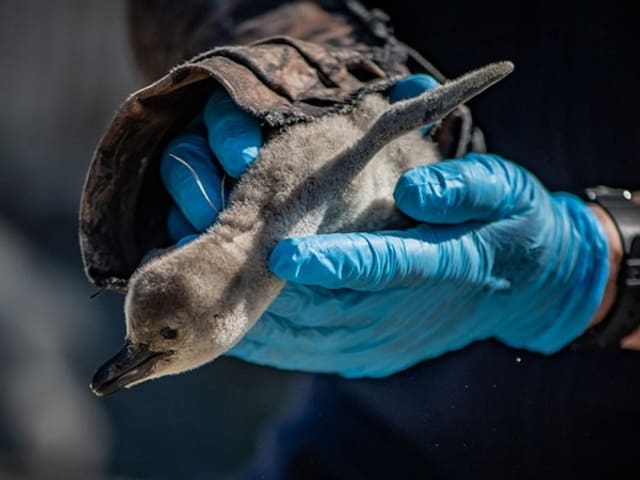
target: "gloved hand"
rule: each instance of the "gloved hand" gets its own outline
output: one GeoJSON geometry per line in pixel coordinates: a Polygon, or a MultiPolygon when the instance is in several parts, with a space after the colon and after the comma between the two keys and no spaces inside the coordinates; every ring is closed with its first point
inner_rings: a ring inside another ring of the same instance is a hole
{"type": "Polygon", "coordinates": [[[496,337],[508,345],[544,353],[556,352],[583,332],[600,303],[609,273],[606,237],[595,217],[582,201],[568,194],[550,195],[527,170],[493,155],[469,154],[463,159],[445,161],[408,171],[398,182],[394,195],[399,210],[424,223],[406,231],[322,235],[284,240],[274,248],[269,266],[276,275],[289,281],[290,288],[272,304],[266,317],[250,331],[246,341],[236,347],[233,353],[251,361],[287,367],[339,372],[347,376],[376,376],[394,373],[429,357],[463,347],[476,340],[496,337]]]}
{"type": "Polygon", "coordinates": [[[168,236],[180,246],[191,240],[214,223],[219,213],[223,208],[230,189],[231,180],[227,176],[238,178],[257,157],[259,147],[263,144],[261,128],[255,119],[237,107],[224,91],[216,91],[207,102],[203,114],[192,121],[183,132],[170,142],[162,155],[160,170],[163,183],[175,202],[170,209],[167,221],[168,236]]]}
{"type": "MultiPolygon", "coordinates": [[[[224,205],[231,181],[225,177],[239,178],[258,156],[258,151],[263,143],[261,128],[256,119],[238,108],[226,92],[219,90],[212,95],[205,106],[203,114],[192,121],[183,132],[170,142],[162,155],[161,164],[161,176],[163,183],[175,202],[170,209],[167,222],[169,236],[179,247],[193,239],[213,224],[224,205]]],[[[416,96],[438,85],[437,81],[429,75],[418,74],[407,77],[396,83],[388,92],[389,101],[395,102],[416,96]]]]}
{"type": "MultiPolygon", "coordinates": [[[[599,305],[608,275],[607,242],[597,220],[581,201],[567,194],[550,195],[529,172],[496,156],[471,154],[464,158],[422,167],[406,173],[399,182],[395,194],[397,207],[423,224],[407,231],[322,235],[284,240],[271,252],[270,269],[289,283],[244,339],[228,353],[249,361],[289,369],[339,373],[345,376],[385,376],[404,369],[420,361],[462,347],[476,340],[495,337],[510,345],[550,354],[580,335],[599,305]]],[[[212,150],[244,167],[251,161],[244,151],[257,152],[257,136],[238,135],[243,140],[224,151],[211,137],[225,127],[207,125],[227,125],[210,102],[204,112],[212,150]]],[[[171,172],[175,162],[163,161],[163,179],[193,226],[189,211],[198,209],[184,204],[189,195],[179,196],[184,191],[195,192],[189,203],[199,195],[190,174],[181,176],[171,172]]],[[[251,131],[236,126],[236,132],[251,131]]],[[[213,187],[210,196],[221,191],[213,187]]]]}

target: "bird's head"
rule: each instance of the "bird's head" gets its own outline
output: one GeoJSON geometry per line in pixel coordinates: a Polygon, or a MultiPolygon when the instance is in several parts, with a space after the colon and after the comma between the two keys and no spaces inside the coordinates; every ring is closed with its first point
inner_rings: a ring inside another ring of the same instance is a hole
{"type": "Polygon", "coordinates": [[[224,272],[210,272],[206,275],[194,275],[193,268],[188,268],[188,263],[182,257],[177,265],[171,258],[151,262],[143,267],[131,278],[125,303],[126,327],[126,339],[124,347],[111,359],[98,369],[91,383],[92,390],[98,395],[107,395],[125,387],[130,387],[144,381],[193,369],[211,361],[233,346],[241,338],[248,328],[249,316],[242,298],[229,292],[230,277],[224,278],[224,272]]]}

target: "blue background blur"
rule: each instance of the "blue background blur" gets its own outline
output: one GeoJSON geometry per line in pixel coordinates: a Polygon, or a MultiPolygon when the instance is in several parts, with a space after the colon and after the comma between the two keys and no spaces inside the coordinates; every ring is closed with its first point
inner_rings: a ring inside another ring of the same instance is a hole
{"type": "Polygon", "coordinates": [[[117,106],[142,83],[133,68],[128,48],[124,1],[72,0],[45,2],[38,0],[5,0],[0,3],[0,69],[3,78],[0,96],[0,325],[0,478],[222,478],[242,465],[261,441],[259,432],[282,411],[286,398],[296,393],[296,376],[224,358],[192,373],[155,381],[104,399],[94,397],[87,386],[94,369],[120,346],[124,333],[121,296],[107,292],[90,301],[93,289],[84,276],[78,248],[76,215],[81,188],[92,151],[117,106]]]}

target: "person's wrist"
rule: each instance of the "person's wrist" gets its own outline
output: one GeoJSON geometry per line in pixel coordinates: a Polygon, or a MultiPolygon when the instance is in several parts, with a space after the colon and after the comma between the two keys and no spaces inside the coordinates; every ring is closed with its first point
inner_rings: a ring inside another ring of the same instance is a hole
{"type": "Polygon", "coordinates": [[[600,223],[607,239],[609,260],[609,274],[607,282],[600,306],[591,319],[588,326],[589,329],[601,322],[607,315],[615,302],[617,291],[617,280],[620,269],[623,256],[623,247],[621,238],[616,226],[609,214],[599,205],[590,203],[588,206],[592,211],[600,223]]]}

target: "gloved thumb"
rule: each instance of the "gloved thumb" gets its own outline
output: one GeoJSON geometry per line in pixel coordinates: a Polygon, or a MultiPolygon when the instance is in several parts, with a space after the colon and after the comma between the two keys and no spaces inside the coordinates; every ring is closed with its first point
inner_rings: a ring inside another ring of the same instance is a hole
{"type": "Polygon", "coordinates": [[[474,220],[481,221],[496,220],[531,209],[542,188],[535,177],[524,169],[495,155],[471,153],[462,158],[443,161],[413,169],[402,175],[397,184],[394,194],[396,205],[403,213],[419,221],[430,223],[447,224],[461,223],[474,220]]]}

